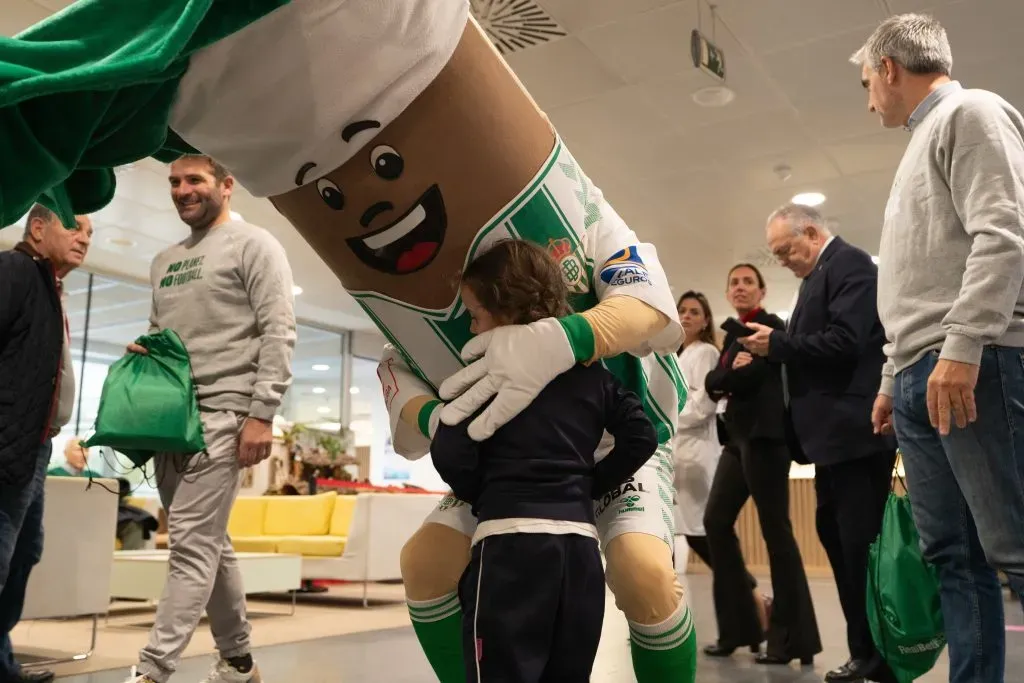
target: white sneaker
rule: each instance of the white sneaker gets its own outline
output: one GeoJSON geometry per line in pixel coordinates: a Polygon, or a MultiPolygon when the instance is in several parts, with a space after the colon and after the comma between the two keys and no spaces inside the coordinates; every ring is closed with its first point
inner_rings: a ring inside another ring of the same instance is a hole
{"type": "Polygon", "coordinates": [[[151,679],[146,676],[137,674],[137,669],[134,665],[130,670],[129,676],[125,683],[154,683],[151,679]]]}
{"type": "Polygon", "coordinates": [[[262,683],[262,679],[259,673],[258,668],[255,664],[249,672],[245,673],[240,672],[225,660],[220,659],[205,679],[200,683],[262,683]]]}

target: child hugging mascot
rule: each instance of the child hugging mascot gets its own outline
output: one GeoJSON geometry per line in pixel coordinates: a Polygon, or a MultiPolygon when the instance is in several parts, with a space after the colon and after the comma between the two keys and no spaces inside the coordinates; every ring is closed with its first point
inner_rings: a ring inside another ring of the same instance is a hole
{"type": "MultiPolygon", "coordinates": [[[[111,166],[152,155],[165,160],[193,150],[223,163],[248,191],[271,202],[307,240],[389,340],[379,370],[396,450],[408,459],[425,456],[438,421],[457,424],[491,401],[470,427],[470,436],[482,441],[522,410],[550,380],[579,362],[602,362],[642,399],[662,443],[652,460],[616,492],[595,503],[609,585],[630,626],[634,670],[639,683],[690,683],[695,680],[696,650],[692,619],[673,567],[672,434],[687,389],[674,359],[681,335],[673,297],[653,246],[639,241],[591,182],[470,15],[466,0],[304,0],[224,3],[211,0],[166,0],[178,13],[163,13],[145,27],[166,43],[191,15],[187,39],[161,64],[109,73],[107,86],[93,71],[33,64],[35,71],[60,76],[18,95],[18,77],[0,79],[0,144],[12,144],[16,119],[39,131],[24,107],[46,111],[49,96],[73,105],[77,87],[93,106],[52,113],[50,122],[92,116],[92,125],[80,127],[78,156],[42,137],[39,149],[51,162],[45,175],[28,179],[1,167],[0,181],[16,191],[2,206],[4,221],[19,217],[37,197],[62,215],[100,208],[113,193],[111,166]],[[528,239],[547,248],[560,264],[572,294],[573,315],[506,327],[473,338],[452,277],[490,244],[505,238],[528,239]],[[93,104],[113,92],[112,105],[93,104]]],[[[442,683],[465,682],[457,585],[468,559],[475,523],[468,506],[448,495],[403,549],[401,563],[413,624],[427,658],[442,683]]],[[[18,63],[18,40],[52,41],[90,31],[80,18],[100,3],[83,1],[11,41],[0,42],[0,67],[18,63]]],[[[103,65],[131,62],[131,50],[121,49],[103,65]]]]}

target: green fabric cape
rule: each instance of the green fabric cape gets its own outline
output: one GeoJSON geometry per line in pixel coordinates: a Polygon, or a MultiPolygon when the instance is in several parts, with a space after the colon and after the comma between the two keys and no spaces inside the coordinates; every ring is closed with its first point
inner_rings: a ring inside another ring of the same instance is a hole
{"type": "Polygon", "coordinates": [[[114,167],[152,156],[166,162],[194,150],[167,127],[178,84],[188,67],[190,54],[226,37],[285,4],[291,0],[80,0],[12,38],[0,37],[0,228],[18,221],[37,200],[57,213],[66,227],[74,226],[74,214],[92,214],[107,205],[115,193],[114,167]]]}

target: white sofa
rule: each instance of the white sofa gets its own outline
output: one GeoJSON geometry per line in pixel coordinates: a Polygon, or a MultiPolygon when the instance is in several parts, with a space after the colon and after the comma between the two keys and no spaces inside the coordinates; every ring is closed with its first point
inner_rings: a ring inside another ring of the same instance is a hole
{"type": "Polygon", "coordinates": [[[401,579],[400,554],[403,546],[422,524],[427,515],[437,506],[443,496],[436,494],[359,493],[357,498],[347,542],[341,557],[303,557],[302,574],[304,579],[329,579],[363,582],[363,604],[367,605],[367,586],[369,582],[401,579]]]}
{"type": "Polygon", "coordinates": [[[110,479],[94,480],[91,486],[88,479],[75,477],[47,477],[45,484],[44,525],[44,548],[40,563],[33,569],[27,588],[22,620],[60,618],[93,617],[91,643],[88,650],[62,659],[32,662],[29,666],[39,666],[86,659],[92,654],[96,641],[98,616],[107,613],[110,601],[109,587],[115,541],[118,501],[118,482],[110,479]]]}
{"type": "Polygon", "coordinates": [[[400,562],[401,549],[443,497],[439,494],[407,493],[363,493],[341,496],[329,492],[314,496],[275,496],[241,497],[236,500],[229,523],[229,531],[235,550],[239,552],[276,553],[302,556],[302,579],[330,579],[364,583],[363,602],[367,604],[366,588],[369,582],[401,579],[400,562]]]}

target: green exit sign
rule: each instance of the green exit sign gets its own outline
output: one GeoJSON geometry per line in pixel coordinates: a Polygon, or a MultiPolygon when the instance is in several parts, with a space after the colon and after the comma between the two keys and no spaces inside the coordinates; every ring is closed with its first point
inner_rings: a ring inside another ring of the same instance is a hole
{"type": "Polygon", "coordinates": [[[712,43],[695,28],[691,35],[691,53],[694,66],[715,78],[724,81],[726,76],[726,70],[724,53],[717,46],[712,43]]]}

